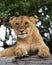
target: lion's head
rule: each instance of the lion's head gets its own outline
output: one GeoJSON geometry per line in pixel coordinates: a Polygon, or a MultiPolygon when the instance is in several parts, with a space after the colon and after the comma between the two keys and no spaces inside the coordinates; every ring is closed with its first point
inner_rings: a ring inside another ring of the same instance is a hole
{"type": "Polygon", "coordinates": [[[38,21],[38,17],[37,16],[33,17],[34,16],[27,17],[29,16],[24,16],[14,17],[15,16],[11,17],[9,21],[17,36],[17,37],[21,38],[25,38],[31,35],[32,35],[33,31],[34,23],[36,23],[38,21]]]}

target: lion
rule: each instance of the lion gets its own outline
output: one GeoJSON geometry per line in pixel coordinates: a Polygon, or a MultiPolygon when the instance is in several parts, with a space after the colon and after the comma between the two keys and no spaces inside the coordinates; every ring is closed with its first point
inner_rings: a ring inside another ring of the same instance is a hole
{"type": "Polygon", "coordinates": [[[38,51],[37,55],[41,57],[50,57],[50,54],[48,46],[47,46],[43,40],[43,39],[40,34],[38,29],[35,25],[35,23],[40,19],[36,16],[32,17],[34,16],[20,16],[16,17],[14,16],[10,18],[9,21],[9,22],[14,30],[17,37],[16,44],[13,46],[9,48],[4,49],[6,50],[0,51],[0,57],[2,57],[7,56],[7,57],[11,56],[15,56],[22,57],[31,53],[35,54],[35,50],[36,52],[38,49],[38,51]]]}

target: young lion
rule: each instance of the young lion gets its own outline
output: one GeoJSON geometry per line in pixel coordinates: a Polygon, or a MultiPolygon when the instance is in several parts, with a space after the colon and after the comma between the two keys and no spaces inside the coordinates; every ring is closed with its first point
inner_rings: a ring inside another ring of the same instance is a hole
{"type": "Polygon", "coordinates": [[[38,22],[38,18],[36,15],[35,17],[29,16],[31,17],[25,16],[21,16],[17,17],[11,17],[9,21],[17,36],[16,45],[15,45],[12,47],[8,48],[3,51],[0,52],[0,56],[2,57],[3,56],[17,56],[21,57],[30,53],[33,52],[33,55],[37,49],[38,51],[38,56],[43,57],[49,57],[50,55],[49,49],[44,42],[40,34],[38,29],[37,28],[34,24],[34,22],[35,24],[37,20],[38,22]]]}

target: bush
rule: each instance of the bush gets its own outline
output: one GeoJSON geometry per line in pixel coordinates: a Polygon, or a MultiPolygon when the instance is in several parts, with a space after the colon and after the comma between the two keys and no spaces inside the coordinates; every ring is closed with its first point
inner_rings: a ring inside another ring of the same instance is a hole
{"type": "Polygon", "coordinates": [[[4,19],[4,20],[8,20],[9,17],[12,16],[27,15],[35,15],[35,14],[39,16],[39,17],[42,21],[44,25],[49,25],[51,20],[52,20],[52,16],[51,18],[52,14],[52,0],[1,0],[0,3],[0,17],[4,19]]]}

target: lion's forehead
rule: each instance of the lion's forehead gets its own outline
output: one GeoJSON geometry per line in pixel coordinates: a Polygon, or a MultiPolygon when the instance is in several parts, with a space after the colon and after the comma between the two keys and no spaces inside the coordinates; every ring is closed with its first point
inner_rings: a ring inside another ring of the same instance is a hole
{"type": "Polygon", "coordinates": [[[22,23],[26,21],[30,21],[29,20],[27,16],[21,16],[17,17],[16,21],[18,22],[22,22],[22,23]]]}

